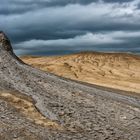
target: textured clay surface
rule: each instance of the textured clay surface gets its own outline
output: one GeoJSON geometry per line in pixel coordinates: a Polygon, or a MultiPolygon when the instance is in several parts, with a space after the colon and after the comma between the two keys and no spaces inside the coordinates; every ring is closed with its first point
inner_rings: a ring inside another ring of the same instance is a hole
{"type": "MultiPolygon", "coordinates": [[[[118,91],[112,90],[109,91],[103,88],[99,88],[95,86],[85,85],[80,83],[56,76],[52,74],[38,70],[29,66],[25,64],[16,57],[12,52],[7,50],[1,40],[0,45],[0,140],[140,140],[140,99],[139,95],[135,94],[119,93],[118,91]]],[[[6,42],[10,45],[10,42],[6,42]]]]}

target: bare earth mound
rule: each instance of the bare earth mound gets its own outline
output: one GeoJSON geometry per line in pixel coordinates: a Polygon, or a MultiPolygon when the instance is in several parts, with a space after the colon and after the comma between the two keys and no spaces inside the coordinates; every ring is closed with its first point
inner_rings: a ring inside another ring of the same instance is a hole
{"type": "Polygon", "coordinates": [[[95,86],[91,86],[87,85],[81,83],[56,76],[47,72],[40,71],[25,64],[20,60],[16,56],[13,52],[10,42],[3,32],[0,32],[0,140],[136,140],[140,139],[140,98],[139,94],[135,94],[131,95],[118,93],[117,91],[113,90],[108,91],[104,88],[100,89],[95,86]]]}
{"type": "Polygon", "coordinates": [[[95,53],[85,52],[87,53],[82,53],[64,56],[54,57],[22,57],[22,60],[27,63],[34,66],[34,67],[42,69],[42,70],[50,72],[60,76],[72,79],[99,85],[113,88],[123,90],[135,92],[140,93],[140,57],[138,56],[126,54],[112,53],[95,53]]]}

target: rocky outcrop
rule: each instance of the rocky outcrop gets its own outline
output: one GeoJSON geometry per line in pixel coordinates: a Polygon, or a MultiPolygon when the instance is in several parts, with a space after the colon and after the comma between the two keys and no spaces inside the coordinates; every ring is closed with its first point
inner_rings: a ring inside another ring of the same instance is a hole
{"type": "Polygon", "coordinates": [[[11,45],[7,46],[8,43],[3,43],[2,35],[1,33],[0,54],[0,139],[5,140],[17,139],[46,140],[52,140],[56,139],[61,140],[80,140],[106,140],[104,139],[111,140],[136,140],[140,139],[140,99],[139,95],[134,95],[132,96],[126,93],[118,93],[117,91],[113,90],[108,91],[104,88],[100,89],[98,87],[86,85],[73,81],[59,77],[49,73],[38,70],[22,63],[11,54],[11,45]],[[36,118],[35,119],[31,113],[35,113],[36,118]],[[52,123],[49,126],[48,122],[52,123]]]}
{"type": "Polygon", "coordinates": [[[10,41],[6,35],[5,36],[4,32],[0,31],[0,44],[2,45],[3,49],[4,49],[9,52],[12,53],[13,53],[13,51],[10,41]]]}
{"type": "Polygon", "coordinates": [[[0,31],[0,50],[3,51],[12,56],[12,58],[16,59],[18,62],[23,63],[23,61],[16,56],[13,51],[13,48],[12,48],[10,40],[8,38],[4,32],[0,31]]]}

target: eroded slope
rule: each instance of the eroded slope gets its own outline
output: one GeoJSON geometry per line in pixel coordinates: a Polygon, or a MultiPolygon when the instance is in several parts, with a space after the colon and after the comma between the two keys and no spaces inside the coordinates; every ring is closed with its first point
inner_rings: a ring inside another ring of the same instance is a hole
{"type": "Polygon", "coordinates": [[[55,74],[61,76],[81,81],[99,85],[113,88],[123,90],[135,92],[140,93],[140,57],[138,56],[128,54],[110,53],[96,53],[84,52],[86,53],[82,53],[65,56],[51,57],[26,57],[28,56],[22,57],[23,61],[35,67],[55,74]]]}

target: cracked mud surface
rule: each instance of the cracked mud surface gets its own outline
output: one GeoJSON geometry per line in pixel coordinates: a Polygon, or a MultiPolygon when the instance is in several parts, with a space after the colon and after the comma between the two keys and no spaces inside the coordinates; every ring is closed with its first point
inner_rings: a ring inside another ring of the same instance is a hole
{"type": "Polygon", "coordinates": [[[47,73],[41,71],[24,64],[16,59],[11,53],[7,52],[2,44],[0,46],[0,140],[69,140],[115,140],[140,140],[140,96],[130,96],[123,94],[117,94],[115,90],[109,91],[97,88],[97,87],[85,85],[47,73]]]}

